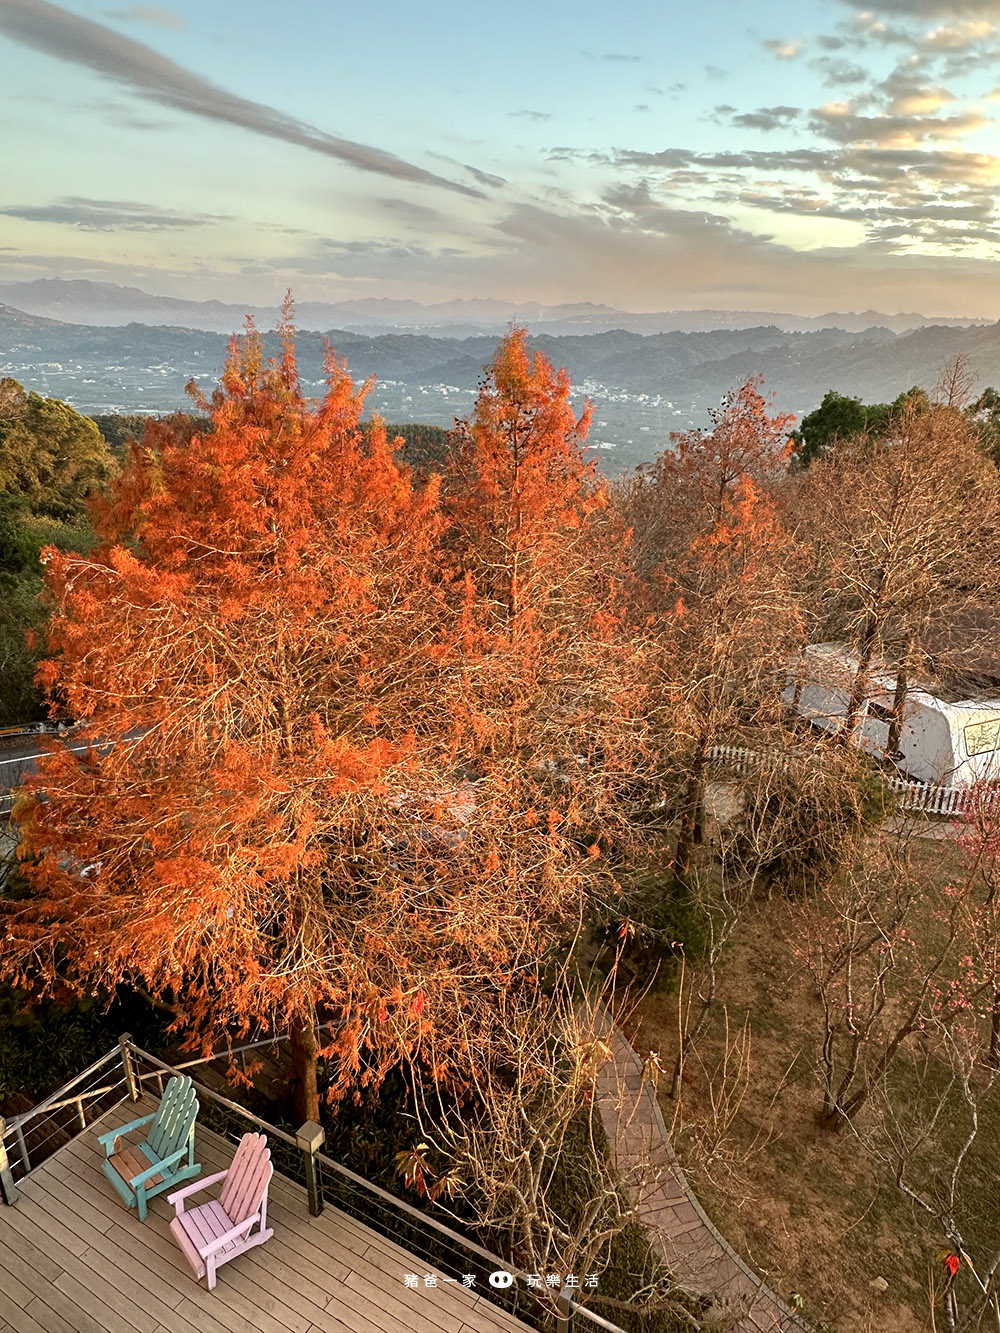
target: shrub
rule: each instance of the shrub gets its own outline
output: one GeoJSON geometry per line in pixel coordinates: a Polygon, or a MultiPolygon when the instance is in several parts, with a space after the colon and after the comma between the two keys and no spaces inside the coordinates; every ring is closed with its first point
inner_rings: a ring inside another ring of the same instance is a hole
{"type": "Polygon", "coordinates": [[[764,884],[793,892],[822,886],[837,869],[850,861],[864,832],[882,823],[896,808],[895,797],[877,765],[858,751],[823,740],[807,753],[798,753],[780,765],[762,769],[747,780],[742,811],[730,827],[725,853],[742,874],[756,875],[764,884]]]}
{"type": "Polygon", "coordinates": [[[703,905],[702,886],[697,874],[680,879],[662,865],[652,862],[641,871],[633,874],[623,886],[621,896],[612,904],[603,904],[596,932],[613,945],[620,947],[623,966],[644,983],[652,982],[652,990],[670,990],[675,984],[682,954],[690,962],[703,958],[708,942],[708,923],[703,905]]]}

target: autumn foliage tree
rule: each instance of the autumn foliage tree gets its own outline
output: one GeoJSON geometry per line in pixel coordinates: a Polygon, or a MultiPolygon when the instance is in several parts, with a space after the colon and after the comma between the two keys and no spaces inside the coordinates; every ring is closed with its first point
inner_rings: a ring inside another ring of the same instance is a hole
{"type": "MultiPolygon", "coordinates": [[[[109,500],[94,515],[101,543],[90,556],[47,553],[52,616],[45,682],[94,744],[83,756],[53,747],[20,811],[29,897],[6,905],[2,962],[5,973],[35,988],[109,988],[133,980],[176,1008],[178,1027],[204,1048],[261,1026],[290,1034],[298,1115],[318,1116],[317,1055],[323,1054],[334,1097],[374,1084],[400,1062],[454,1086],[467,1082],[471,1063],[488,1057],[492,1027],[512,991],[536,985],[544,957],[578,917],[582,875],[595,857],[579,844],[574,787],[555,781],[542,761],[563,745],[567,720],[552,701],[568,694],[568,647],[541,612],[565,565],[543,553],[573,542],[592,500],[583,477],[570,495],[564,470],[552,468],[553,506],[541,481],[511,528],[494,499],[483,436],[481,510],[442,510],[436,477],[417,487],[379,426],[358,427],[365,394],[331,354],[325,395],[318,404],[302,397],[288,322],[281,362],[265,364],[256,332],[234,346],[204,433],[170,422],[151,425],[109,500]]],[[[564,418],[555,416],[547,442],[555,458],[564,418]]]]}
{"type": "Polygon", "coordinates": [[[670,444],[650,466],[642,468],[631,490],[630,509],[633,525],[632,553],[637,568],[643,573],[685,557],[693,541],[723,520],[726,503],[737,487],[748,480],[765,492],[785,474],[794,448],[789,434],[796,418],[790,413],[769,414],[761,380],[749,379],[727,393],[718,407],[710,411],[710,428],[670,434],[670,444]]]}
{"type": "Polygon", "coordinates": [[[762,709],[774,711],[774,675],[802,635],[797,579],[801,553],[782,522],[768,488],[783,476],[792,450],[787,436],[793,418],[783,415],[770,416],[758,383],[749,380],[728,395],[712,416],[712,429],[673,436],[672,445],[634,485],[628,503],[634,527],[631,558],[643,579],[657,629],[658,665],[655,680],[666,767],[680,788],[680,818],[673,860],[675,872],[687,873],[694,844],[701,841],[703,801],[711,746],[728,740],[762,709]]]}
{"type": "Polygon", "coordinates": [[[101,543],[89,558],[49,551],[47,581],[53,608],[44,681],[91,738],[122,737],[109,752],[55,752],[45,761],[21,816],[31,897],[8,914],[5,966],[24,980],[110,987],[123,978],[140,980],[156,995],[177,1001],[183,1025],[207,1046],[229,1032],[267,1021],[291,1035],[300,1115],[316,1115],[317,1012],[323,1008],[344,1020],[337,1050],[356,1069],[358,1036],[373,1003],[392,1011],[397,1032],[419,1028],[418,987],[400,973],[383,988],[361,980],[367,936],[349,909],[370,899],[380,856],[372,824],[387,817],[389,787],[421,764],[411,695],[393,682],[434,669],[420,608],[433,596],[426,573],[436,531],[435,489],[414,490],[381,433],[362,443],[357,427],[364,396],[332,357],[326,395],[317,407],[301,396],[288,326],[281,365],[264,365],[256,333],[234,349],[211,405],[212,430],[192,436],[175,422],[150,425],[112,496],[94,516],[101,543]]]}
{"type": "Polygon", "coordinates": [[[627,543],[620,512],[609,508],[606,483],[584,450],[591,410],[573,411],[569,376],[529,349],[525,329],[514,329],[502,341],[482,383],[472,417],[457,422],[452,462],[444,477],[444,502],[451,521],[447,547],[463,580],[463,633],[476,650],[475,667],[464,676],[465,724],[481,772],[490,774],[512,813],[528,803],[533,818],[547,818],[573,840],[600,817],[603,827],[628,836],[626,787],[643,761],[642,642],[629,621],[627,543]]]}
{"type": "Polygon", "coordinates": [[[998,517],[996,468],[983,454],[970,424],[956,408],[909,401],[900,408],[883,436],[846,442],[795,480],[789,508],[796,531],[813,552],[812,594],[826,633],[847,639],[858,655],[841,736],[846,742],[855,729],[875,664],[884,656],[899,662],[894,731],[898,736],[910,677],[923,667],[931,634],[940,640],[947,625],[995,599],[998,517]]]}

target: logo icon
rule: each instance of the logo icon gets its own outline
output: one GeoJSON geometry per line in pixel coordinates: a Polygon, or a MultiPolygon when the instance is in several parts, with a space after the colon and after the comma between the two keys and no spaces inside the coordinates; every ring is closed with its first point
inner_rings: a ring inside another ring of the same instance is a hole
{"type": "Polygon", "coordinates": [[[514,1279],[512,1274],[503,1270],[498,1270],[489,1275],[489,1283],[495,1288],[508,1288],[513,1285],[514,1279]]]}

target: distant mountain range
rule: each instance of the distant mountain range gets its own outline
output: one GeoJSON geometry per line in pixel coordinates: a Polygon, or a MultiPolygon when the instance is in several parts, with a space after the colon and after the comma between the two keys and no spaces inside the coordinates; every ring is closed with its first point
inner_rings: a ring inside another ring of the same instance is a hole
{"type": "MultiPolygon", "coordinates": [[[[829,388],[873,402],[889,401],[914,384],[933,389],[945,364],[961,352],[981,385],[1000,387],[1000,325],[929,325],[898,333],[883,325],[859,331],[830,328],[791,332],[777,325],[643,334],[621,329],[594,333],[536,334],[531,341],[569,372],[580,400],[590,395],[595,406],[591,443],[606,452],[605,470],[629,468],[646,461],[666,445],[670,431],[705,423],[707,412],[731,386],[761,373],[776,409],[803,415],[815,407],[829,388]]],[[[31,389],[67,400],[84,412],[167,411],[186,405],[184,385],[193,378],[206,390],[213,386],[223,365],[228,339],[223,333],[177,325],[70,323],[0,304],[0,375],[12,375],[31,389]]],[[[354,378],[378,377],[368,406],[390,421],[448,425],[471,409],[477,384],[496,346],[496,332],[468,337],[409,332],[374,335],[329,326],[324,332],[302,331],[298,338],[299,367],[309,394],[322,392],[324,342],[346,358],[354,378]]],[[[276,335],[267,332],[264,343],[272,355],[278,352],[276,335]]]]}
{"type": "MultiPolygon", "coordinates": [[[[296,308],[296,321],[302,329],[338,329],[376,333],[407,331],[462,337],[501,332],[512,322],[528,325],[533,332],[553,334],[596,333],[620,329],[636,333],[691,332],[773,326],[788,332],[836,328],[855,333],[876,326],[900,333],[926,325],[959,326],[989,322],[972,318],[930,317],[915,313],[888,314],[872,311],[827,314],[812,317],[762,311],[694,310],[638,313],[587,303],[548,305],[484,299],[457,300],[427,306],[415,301],[368,298],[341,302],[300,302],[296,308]]],[[[264,328],[273,328],[280,314],[277,306],[249,306],[152,295],[136,288],[85,280],[41,279],[27,282],[0,284],[0,301],[25,312],[70,323],[117,326],[128,324],[169,325],[226,333],[241,329],[248,313],[264,328]]]]}

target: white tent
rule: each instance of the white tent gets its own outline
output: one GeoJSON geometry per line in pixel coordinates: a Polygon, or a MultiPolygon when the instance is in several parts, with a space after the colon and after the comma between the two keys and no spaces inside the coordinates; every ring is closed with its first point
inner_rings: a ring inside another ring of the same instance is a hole
{"type": "MultiPolygon", "coordinates": [[[[1000,777],[1000,700],[966,700],[950,704],[925,690],[908,689],[895,763],[911,777],[934,785],[967,786],[979,778],[1000,777]]],[[[857,671],[857,659],[841,642],[809,646],[800,660],[791,669],[782,698],[813,724],[835,732],[843,727],[852,681],[857,671]]],[[[886,757],[896,679],[879,669],[872,672],[853,740],[856,745],[880,758],[886,757]]]]}

